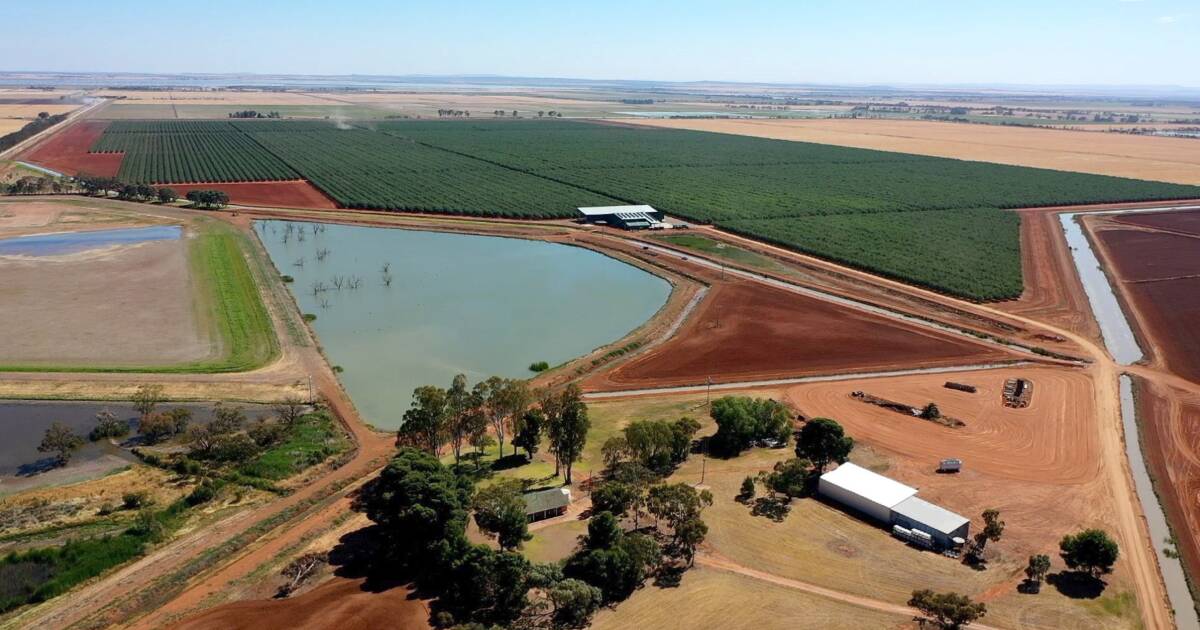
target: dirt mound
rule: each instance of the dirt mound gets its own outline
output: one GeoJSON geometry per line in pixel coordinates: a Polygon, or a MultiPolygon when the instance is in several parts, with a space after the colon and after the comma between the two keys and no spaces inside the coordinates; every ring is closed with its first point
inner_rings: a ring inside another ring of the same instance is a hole
{"type": "Polygon", "coordinates": [[[21,159],[69,175],[84,173],[99,176],[117,176],[124,154],[120,153],[88,153],[89,149],[103,133],[109,122],[105,121],[80,121],[55,134],[48,139],[22,155],[21,159]]]}
{"type": "Polygon", "coordinates": [[[254,206],[313,209],[337,209],[337,205],[309,182],[302,180],[292,181],[186,184],[161,184],[176,190],[181,196],[192,190],[219,190],[227,193],[232,203],[254,206]]]}
{"type": "Polygon", "coordinates": [[[715,285],[697,311],[671,340],[588,383],[589,389],[608,390],[641,387],[702,384],[711,376],[714,383],[775,378],[821,373],[862,372],[902,368],[979,363],[1012,357],[1008,353],[975,342],[788,291],[750,282],[715,285]]]}
{"type": "Polygon", "coordinates": [[[364,589],[364,579],[335,578],[311,591],[288,599],[262,601],[258,600],[243,601],[222,605],[190,618],[175,626],[178,630],[254,630],[318,628],[337,628],[341,630],[395,628],[400,630],[429,628],[427,611],[421,600],[409,598],[411,592],[403,588],[395,588],[379,593],[364,589]]]}

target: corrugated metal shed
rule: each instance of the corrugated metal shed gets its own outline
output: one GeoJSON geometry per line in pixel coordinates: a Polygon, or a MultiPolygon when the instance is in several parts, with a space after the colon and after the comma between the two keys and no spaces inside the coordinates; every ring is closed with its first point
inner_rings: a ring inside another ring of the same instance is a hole
{"type": "Polygon", "coordinates": [[[877,505],[889,508],[916,494],[917,490],[854,464],[848,462],[842,464],[836,469],[820,476],[820,485],[832,485],[865,499],[877,505]]]}
{"type": "Polygon", "coordinates": [[[578,207],[579,212],[585,216],[611,215],[621,213],[658,213],[658,211],[651,206],[647,205],[622,205],[620,206],[590,207],[578,207]]]}
{"type": "Polygon", "coordinates": [[[919,523],[948,537],[954,535],[969,523],[969,519],[913,496],[893,506],[892,510],[895,514],[903,517],[915,523],[919,523]]]}

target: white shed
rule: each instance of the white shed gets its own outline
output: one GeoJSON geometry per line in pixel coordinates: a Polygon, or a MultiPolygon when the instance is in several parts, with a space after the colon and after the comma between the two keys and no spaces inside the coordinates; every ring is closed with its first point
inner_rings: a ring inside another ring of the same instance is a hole
{"type": "Polygon", "coordinates": [[[870,516],[881,522],[890,524],[892,520],[892,507],[915,495],[917,490],[849,462],[841,464],[836,470],[822,474],[818,483],[818,493],[839,503],[870,516]]]}

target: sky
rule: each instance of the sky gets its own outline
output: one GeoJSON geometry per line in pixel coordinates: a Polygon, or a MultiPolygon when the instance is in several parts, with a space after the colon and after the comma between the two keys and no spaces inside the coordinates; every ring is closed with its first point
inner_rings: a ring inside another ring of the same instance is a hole
{"type": "Polygon", "coordinates": [[[913,0],[908,2],[808,0],[522,1],[248,0],[58,0],[50,13],[42,2],[7,2],[2,15],[7,27],[0,41],[0,70],[88,72],[435,75],[474,74],[562,78],[863,84],[1200,85],[1200,3],[1196,0],[913,0]]]}

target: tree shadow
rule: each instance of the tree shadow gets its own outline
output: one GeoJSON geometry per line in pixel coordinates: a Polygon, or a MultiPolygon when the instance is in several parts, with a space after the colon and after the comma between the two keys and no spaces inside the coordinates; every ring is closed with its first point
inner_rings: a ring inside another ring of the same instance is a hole
{"type": "Polygon", "coordinates": [[[399,562],[390,561],[385,538],[380,527],[375,524],[343,535],[329,553],[329,563],[334,569],[334,574],[340,577],[358,579],[363,578],[362,590],[373,593],[380,593],[399,587],[414,586],[414,575],[399,562]]]}
{"type": "Polygon", "coordinates": [[[655,575],[654,586],[661,588],[676,588],[680,586],[683,574],[687,571],[687,566],[671,564],[662,567],[655,575]]]}
{"type": "Polygon", "coordinates": [[[1103,580],[1089,573],[1080,571],[1063,571],[1058,573],[1047,576],[1046,581],[1052,585],[1063,595],[1075,599],[1094,599],[1100,597],[1107,585],[1103,580]]]}
{"type": "Polygon", "coordinates": [[[1017,591],[1023,594],[1034,595],[1040,593],[1041,587],[1041,582],[1036,580],[1024,579],[1017,587],[1017,591]]]}
{"type": "Polygon", "coordinates": [[[54,456],[50,456],[38,460],[34,462],[20,465],[16,471],[15,476],[20,477],[33,477],[50,471],[60,467],[65,466],[54,456]]]}
{"type": "Polygon", "coordinates": [[[502,471],[521,467],[531,463],[524,455],[517,454],[515,455],[509,455],[501,457],[491,463],[490,467],[492,471],[502,471]]]}
{"type": "Polygon", "coordinates": [[[755,516],[765,517],[776,522],[782,522],[790,512],[790,499],[784,498],[761,497],[754,500],[751,510],[751,514],[755,516]]]}

